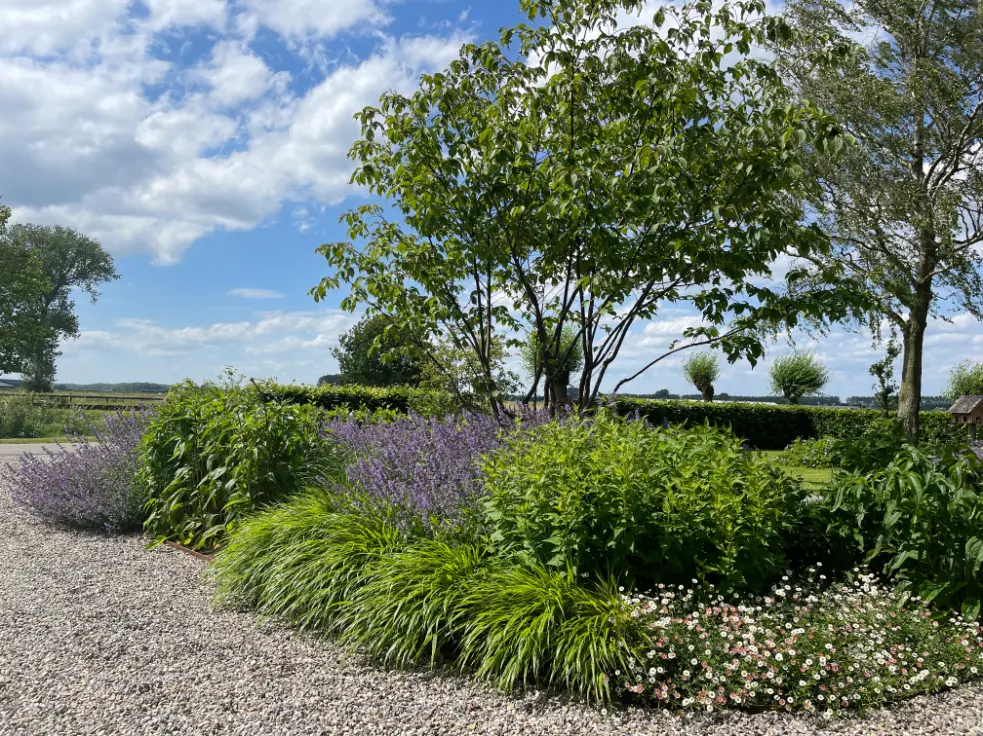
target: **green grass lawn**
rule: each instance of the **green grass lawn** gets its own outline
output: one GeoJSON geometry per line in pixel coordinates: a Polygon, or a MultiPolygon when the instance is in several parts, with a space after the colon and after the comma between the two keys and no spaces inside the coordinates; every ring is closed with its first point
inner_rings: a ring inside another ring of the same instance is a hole
{"type": "MultiPolygon", "coordinates": [[[[64,436],[52,436],[54,437],[31,438],[6,438],[0,439],[0,444],[35,444],[61,442],[72,442],[76,439],[64,436]]],[[[87,439],[93,440],[95,437],[88,437],[87,439]]]]}
{"type": "MultiPolygon", "coordinates": [[[[799,479],[805,486],[820,487],[829,484],[832,479],[832,469],[828,468],[822,468],[800,467],[780,465],[788,474],[799,479]]],[[[781,454],[781,451],[761,451],[761,454],[778,465],[778,458],[781,454]]]]}

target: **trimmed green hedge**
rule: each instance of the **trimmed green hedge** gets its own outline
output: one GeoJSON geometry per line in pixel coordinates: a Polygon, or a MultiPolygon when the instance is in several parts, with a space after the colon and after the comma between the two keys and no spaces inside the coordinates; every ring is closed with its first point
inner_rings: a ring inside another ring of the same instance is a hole
{"type": "MultiPolygon", "coordinates": [[[[714,426],[729,427],[756,449],[767,450],[783,449],[796,439],[829,436],[840,438],[859,437],[877,419],[882,416],[881,411],[868,409],[845,409],[809,406],[767,405],[745,402],[723,403],[706,403],[701,401],[661,400],[618,397],[612,402],[617,413],[625,415],[637,412],[656,425],[666,420],[672,424],[690,425],[708,423],[714,426]]],[[[953,425],[946,411],[927,411],[921,413],[922,435],[926,441],[947,441],[968,442],[968,434],[964,428],[953,425]]]]}
{"type": "Polygon", "coordinates": [[[449,394],[402,386],[383,388],[349,385],[342,386],[330,385],[313,386],[307,385],[290,385],[263,382],[253,384],[253,388],[264,401],[277,401],[298,404],[311,404],[327,410],[342,408],[374,410],[389,410],[405,413],[413,412],[426,415],[445,415],[455,413],[459,407],[454,397],[449,394]]]}

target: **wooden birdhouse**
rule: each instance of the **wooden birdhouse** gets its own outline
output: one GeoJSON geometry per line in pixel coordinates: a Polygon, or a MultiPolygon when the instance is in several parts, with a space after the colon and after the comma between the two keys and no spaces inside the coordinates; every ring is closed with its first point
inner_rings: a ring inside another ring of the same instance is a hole
{"type": "Polygon", "coordinates": [[[983,422],[983,396],[973,396],[967,395],[959,398],[948,410],[954,424],[965,424],[969,425],[970,429],[971,440],[975,442],[976,438],[976,425],[983,422]]]}

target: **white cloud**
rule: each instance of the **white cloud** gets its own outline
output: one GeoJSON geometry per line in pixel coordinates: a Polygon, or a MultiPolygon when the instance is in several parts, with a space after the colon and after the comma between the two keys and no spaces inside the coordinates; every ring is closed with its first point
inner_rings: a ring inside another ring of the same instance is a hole
{"type": "MultiPolygon", "coordinates": [[[[351,191],[348,182],[352,166],[346,153],[360,131],[351,116],[389,89],[411,93],[421,73],[447,64],[467,38],[462,35],[393,38],[381,35],[369,56],[336,66],[302,93],[292,89],[290,73],[259,53],[237,29],[248,28],[250,13],[277,32],[287,35],[306,34],[322,44],[332,34],[384,24],[385,12],[368,0],[340,3],[250,0],[243,5],[217,0],[150,0],[145,17],[127,17],[128,3],[103,0],[6,0],[0,13],[0,181],[0,189],[16,220],[71,225],[93,235],[114,253],[148,252],[158,264],[174,264],[195,240],[215,230],[248,230],[275,216],[286,202],[318,200],[315,204],[336,204],[351,191]],[[191,26],[205,30],[216,43],[190,68],[157,57],[174,39],[172,32],[191,26]],[[230,8],[240,11],[230,23],[230,8]]],[[[298,227],[311,227],[310,218],[298,218],[298,227]]]]}
{"type": "Polygon", "coordinates": [[[372,0],[270,0],[246,0],[247,16],[285,36],[294,37],[318,36],[331,37],[344,30],[357,25],[371,27],[385,25],[389,18],[379,5],[372,0]]]}
{"type": "Polygon", "coordinates": [[[280,299],[285,297],[282,293],[272,290],[253,288],[237,288],[229,291],[228,294],[234,296],[238,296],[243,298],[264,300],[269,299],[280,299]]]}
{"type": "Polygon", "coordinates": [[[270,88],[273,82],[273,73],[262,59],[249,51],[242,42],[234,40],[218,42],[213,49],[210,62],[197,68],[197,76],[208,84],[211,88],[210,98],[222,105],[231,106],[259,97],[270,88]]]}
{"type": "Polygon", "coordinates": [[[151,319],[135,318],[117,320],[110,329],[83,330],[79,339],[63,343],[58,369],[63,380],[80,382],[138,380],[178,381],[185,377],[201,380],[217,376],[226,365],[232,365],[251,376],[275,376],[283,380],[315,381],[319,375],[334,371],[335,364],[330,349],[336,345],[339,337],[357,321],[360,315],[334,310],[314,311],[268,311],[243,321],[169,327],[151,319]]]}
{"type": "Polygon", "coordinates": [[[150,12],[150,23],[152,30],[161,30],[167,28],[175,28],[204,25],[220,29],[224,26],[227,16],[227,6],[225,0],[143,0],[150,12]]]}

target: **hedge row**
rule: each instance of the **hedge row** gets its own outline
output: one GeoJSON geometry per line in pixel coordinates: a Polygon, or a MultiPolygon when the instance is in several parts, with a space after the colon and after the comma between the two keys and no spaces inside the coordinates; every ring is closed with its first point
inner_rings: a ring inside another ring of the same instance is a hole
{"type": "MultiPolygon", "coordinates": [[[[659,400],[618,397],[612,403],[619,414],[625,415],[637,412],[652,422],[691,425],[707,422],[715,426],[727,426],[756,449],[769,450],[783,449],[797,438],[813,438],[823,436],[846,438],[861,436],[882,414],[879,410],[867,409],[847,409],[807,406],[769,405],[742,402],[726,403],[707,403],[700,401],[659,400]]],[[[947,412],[938,410],[921,412],[921,425],[924,439],[963,442],[968,440],[967,429],[953,425],[947,412]]]]}
{"type": "MultiPolygon", "coordinates": [[[[783,449],[796,439],[829,436],[841,438],[859,437],[882,415],[879,410],[854,408],[847,409],[811,406],[769,405],[748,402],[708,403],[700,401],[646,399],[618,396],[612,403],[619,414],[625,415],[637,412],[652,422],[691,425],[707,422],[715,426],[727,426],[757,449],[783,449]]],[[[440,416],[454,413],[460,408],[454,397],[447,394],[408,387],[377,388],[360,386],[308,385],[287,385],[265,382],[254,386],[263,400],[315,405],[328,410],[346,407],[373,410],[386,409],[404,413],[412,412],[440,416]]],[[[922,432],[925,440],[968,441],[967,430],[952,424],[947,411],[922,411],[922,432]]]]}
{"type": "Polygon", "coordinates": [[[445,415],[455,413],[459,408],[457,401],[449,394],[407,387],[391,387],[383,388],[349,385],[342,386],[332,385],[311,386],[307,385],[287,385],[270,382],[254,383],[254,388],[264,401],[277,401],[298,404],[312,404],[327,410],[331,410],[346,407],[353,409],[380,410],[389,410],[405,413],[413,412],[428,415],[445,415]]]}

